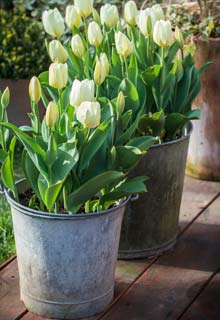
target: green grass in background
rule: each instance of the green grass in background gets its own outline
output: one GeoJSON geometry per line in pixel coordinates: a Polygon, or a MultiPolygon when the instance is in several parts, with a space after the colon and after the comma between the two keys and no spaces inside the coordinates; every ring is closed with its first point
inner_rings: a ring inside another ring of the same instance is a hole
{"type": "MultiPolygon", "coordinates": [[[[11,212],[10,207],[7,202],[6,198],[4,195],[0,195],[0,264],[2,263],[15,253],[15,247],[13,231],[12,222],[11,212]]],[[[16,149],[15,156],[15,165],[16,179],[21,179],[22,177],[22,172],[20,163],[21,161],[21,155],[22,149],[20,145],[18,144],[16,149]]]]}

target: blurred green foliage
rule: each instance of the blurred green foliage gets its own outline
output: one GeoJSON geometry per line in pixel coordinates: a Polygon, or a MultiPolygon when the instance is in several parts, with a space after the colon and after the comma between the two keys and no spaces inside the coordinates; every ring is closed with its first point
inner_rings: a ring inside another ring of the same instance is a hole
{"type": "Polygon", "coordinates": [[[173,25],[177,25],[183,32],[192,34],[198,36],[203,40],[207,40],[210,37],[216,38],[220,36],[220,1],[213,2],[208,0],[204,1],[200,0],[202,1],[198,1],[198,5],[183,4],[184,0],[179,2],[181,3],[168,6],[167,13],[167,17],[173,25]]]}
{"type": "Polygon", "coordinates": [[[0,78],[9,78],[13,79],[24,78],[29,78],[34,75],[39,73],[48,68],[49,60],[44,43],[45,35],[41,23],[28,16],[24,8],[16,7],[14,9],[8,10],[1,9],[0,22],[0,78]]]}

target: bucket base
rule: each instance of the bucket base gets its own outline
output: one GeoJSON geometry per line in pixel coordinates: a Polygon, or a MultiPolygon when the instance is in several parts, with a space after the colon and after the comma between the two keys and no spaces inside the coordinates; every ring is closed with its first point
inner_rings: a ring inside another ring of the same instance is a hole
{"type": "Polygon", "coordinates": [[[111,302],[113,299],[114,291],[113,287],[108,293],[103,296],[97,298],[89,301],[85,301],[78,303],[60,303],[36,298],[29,295],[21,292],[21,299],[24,303],[28,311],[29,311],[44,317],[54,319],[66,319],[73,320],[85,318],[89,317],[94,316],[103,312],[111,302]]]}
{"type": "Polygon", "coordinates": [[[123,260],[127,260],[145,258],[149,258],[160,255],[164,252],[172,248],[176,243],[176,237],[175,239],[158,247],[150,248],[151,249],[137,250],[120,250],[118,254],[118,259],[123,260]]]}

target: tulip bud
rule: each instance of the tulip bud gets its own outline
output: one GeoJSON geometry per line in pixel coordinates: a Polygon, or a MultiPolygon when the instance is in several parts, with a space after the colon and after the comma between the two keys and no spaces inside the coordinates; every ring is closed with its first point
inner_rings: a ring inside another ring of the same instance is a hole
{"type": "Polygon", "coordinates": [[[105,5],[101,7],[100,14],[101,22],[103,26],[104,24],[109,28],[111,28],[117,24],[119,20],[119,15],[117,7],[115,5],[105,4],[105,5]]]}
{"type": "Polygon", "coordinates": [[[57,38],[60,38],[63,33],[64,33],[65,27],[63,19],[58,9],[56,8],[54,9],[52,9],[44,11],[42,16],[42,20],[45,31],[50,35],[57,38]]]}
{"type": "Polygon", "coordinates": [[[179,28],[176,26],[175,31],[175,38],[179,44],[181,49],[182,47],[183,49],[184,43],[184,39],[182,34],[179,28]]]}
{"type": "Polygon", "coordinates": [[[95,97],[94,99],[95,89],[94,82],[95,81],[86,79],[82,81],[75,79],[73,82],[71,91],[70,96],[70,104],[73,106],[77,107],[84,101],[94,101],[95,97]]]}
{"type": "Polygon", "coordinates": [[[153,15],[155,16],[156,20],[164,20],[164,14],[163,10],[159,4],[156,4],[152,6],[151,10],[153,15]]]}
{"type": "Polygon", "coordinates": [[[183,70],[182,57],[182,53],[180,49],[177,52],[177,53],[174,60],[174,64],[176,64],[176,73],[177,81],[180,81],[183,75],[183,70]]]}
{"type": "Polygon", "coordinates": [[[79,34],[77,34],[73,36],[71,40],[71,47],[74,54],[76,56],[81,59],[84,55],[85,53],[85,49],[84,44],[79,34]]]}
{"type": "Polygon", "coordinates": [[[126,57],[132,53],[133,49],[131,41],[130,41],[126,35],[121,32],[117,32],[116,34],[115,32],[115,41],[116,47],[118,54],[124,57],[126,57]]]}
{"type": "Polygon", "coordinates": [[[122,91],[120,91],[117,98],[116,104],[117,112],[118,116],[119,116],[123,113],[125,106],[125,97],[122,91]]]}
{"type": "Polygon", "coordinates": [[[94,21],[98,23],[100,26],[101,22],[100,17],[96,9],[94,7],[92,13],[94,21]]]}
{"type": "Polygon", "coordinates": [[[89,43],[97,48],[101,43],[103,39],[103,36],[99,25],[94,21],[92,22],[90,22],[88,28],[88,39],[89,43]]]}
{"type": "Polygon", "coordinates": [[[92,13],[93,7],[93,0],[75,0],[74,3],[80,15],[85,19],[92,13]]]}
{"type": "Polygon", "coordinates": [[[67,59],[67,54],[66,50],[63,46],[59,40],[52,40],[49,44],[49,55],[53,63],[54,62],[61,63],[65,63],[67,59]]]}
{"type": "Polygon", "coordinates": [[[10,101],[10,92],[8,87],[6,87],[6,88],[2,94],[1,99],[1,104],[3,109],[6,109],[10,101]]]}
{"type": "Polygon", "coordinates": [[[94,72],[94,81],[97,86],[100,86],[104,81],[106,77],[105,69],[104,69],[102,64],[100,60],[98,59],[97,59],[94,72]]]}
{"type": "Polygon", "coordinates": [[[105,71],[106,77],[109,73],[110,67],[108,59],[106,53],[101,53],[100,56],[100,60],[103,67],[105,71]]]}
{"type": "Polygon", "coordinates": [[[75,6],[71,5],[70,5],[66,7],[65,20],[67,25],[70,29],[74,29],[72,28],[75,27],[78,29],[82,26],[82,20],[80,15],[75,6]]]}
{"type": "Polygon", "coordinates": [[[52,63],[49,68],[49,84],[53,87],[57,89],[61,89],[65,87],[66,87],[68,79],[68,68],[66,62],[65,64],[57,63],[52,63]]]}
{"type": "Polygon", "coordinates": [[[159,46],[163,48],[166,48],[172,45],[174,39],[173,38],[172,28],[170,22],[168,21],[160,20],[156,22],[153,33],[153,39],[155,43],[159,46]]]}
{"type": "Polygon", "coordinates": [[[59,112],[58,107],[55,102],[51,101],[51,103],[50,101],[46,110],[46,124],[49,128],[53,128],[57,122],[59,117],[59,112]]]}
{"type": "Polygon", "coordinates": [[[156,17],[153,12],[151,8],[147,8],[147,9],[141,11],[139,15],[138,24],[140,30],[146,38],[150,37],[152,34],[152,29],[153,29],[155,24],[157,20],[156,17]]]}
{"type": "Polygon", "coordinates": [[[32,102],[38,103],[41,97],[41,86],[39,81],[37,77],[35,76],[31,78],[29,86],[29,95],[32,102]]]}
{"type": "Polygon", "coordinates": [[[124,19],[130,26],[134,27],[137,23],[138,12],[137,7],[135,1],[131,1],[133,0],[126,2],[124,9],[124,19]]]}
{"type": "Polygon", "coordinates": [[[100,104],[97,102],[92,102],[84,101],[86,102],[82,102],[80,105],[76,110],[76,117],[78,121],[82,123],[84,127],[89,128],[96,128],[100,123],[101,115],[101,111],[100,104]]]}

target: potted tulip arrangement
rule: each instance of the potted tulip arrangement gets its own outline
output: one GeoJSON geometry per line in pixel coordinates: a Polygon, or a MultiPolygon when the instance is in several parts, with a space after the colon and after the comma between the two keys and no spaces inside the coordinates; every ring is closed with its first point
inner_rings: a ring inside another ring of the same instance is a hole
{"type": "MultiPolygon", "coordinates": [[[[200,78],[206,66],[196,70],[189,46],[185,44],[184,36],[177,27],[174,33],[170,22],[166,20],[163,11],[158,4],[139,12],[134,1],[127,2],[124,9],[124,19],[120,20],[116,6],[108,4],[101,7],[100,14],[93,8],[92,1],[76,1],[66,8],[65,21],[71,33],[70,39],[62,38],[64,31],[64,20],[57,9],[44,12],[43,21],[45,31],[54,38],[47,45],[49,54],[53,62],[53,67],[46,73],[41,74],[39,78],[44,91],[45,105],[47,96],[52,96],[56,100],[60,99],[59,84],[57,90],[53,90],[53,73],[64,67],[64,60],[69,67],[68,76],[71,82],[61,98],[65,100],[66,95],[70,94],[70,103],[77,109],[83,95],[90,97],[91,88],[95,90],[95,96],[100,102],[103,112],[118,119],[120,123],[113,125],[113,133],[117,145],[124,145],[135,139],[136,143],[141,143],[146,135],[152,135],[158,143],[150,149],[146,158],[142,160],[133,175],[146,174],[149,178],[149,192],[133,205],[129,206],[126,212],[122,229],[119,256],[125,258],[143,257],[158,253],[167,249],[175,243],[178,229],[179,211],[182,193],[186,158],[189,139],[191,129],[190,120],[199,118],[200,110],[191,110],[191,106],[201,87],[200,78]],[[124,106],[118,114],[115,105],[117,96],[119,100],[124,99],[124,106]],[[94,88],[82,79],[94,79],[94,88]],[[58,48],[53,51],[52,46],[58,48]]],[[[126,152],[118,157],[123,162],[127,160],[126,152]]]]}
{"type": "MultiPolygon", "coordinates": [[[[155,142],[156,138],[148,135],[138,137],[134,135],[139,123],[132,116],[132,111],[126,111],[126,100],[122,90],[109,96],[108,79],[111,67],[105,52],[97,49],[102,33],[95,33],[89,24],[87,32],[92,46],[83,40],[78,42],[78,51],[74,52],[68,42],[64,47],[59,40],[52,40],[48,45],[49,54],[52,61],[48,71],[33,77],[29,85],[29,95],[31,103],[30,126],[17,127],[7,121],[7,108],[9,101],[9,91],[7,87],[1,96],[0,111],[0,140],[1,182],[5,187],[7,199],[11,207],[19,272],[21,298],[28,309],[43,316],[60,319],[86,317],[102,312],[112,299],[114,287],[114,273],[119,241],[122,218],[126,204],[131,196],[146,191],[144,176],[129,177],[129,173],[146,153],[147,149],[155,142]],[[16,183],[14,175],[14,154],[17,139],[23,144],[24,149],[21,160],[25,179],[16,183]],[[43,100],[46,110],[43,120],[39,117],[39,103],[43,100]],[[77,58],[83,47],[89,51],[83,61],[77,58]],[[12,140],[7,139],[10,131],[13,135],[12,140]],[[98,54],[100,58],[94,61],[94,54],[98,54]],[[75,71],[77,76],[74,80],[72,76],[75,71]]],[[[48,32],[59,38],[64,31],[64,22],[56,9],[43,14],[43,24],[48,32]]],[[[81,7],[73,14],[78,14],[79,21],[85,19],[90,12],[87,7],[85,12],[81,7]]],[[[76,49],[73,39],[70,44],[76,49]]]]}
{"type": "Polygon", "coordinates": [[[219,10],[219,3],[214,1],[202,1],[194,2],[194,9],[190,11],[187,7],[183,10],[182,6],[170,7],[168,13],[172,20],[176,22],[183,31],[190,31],[193,36],[192,40],[195,48],[195,61],[198,68],[207,60],[212,61],[212,64],[202,78],[202,89],[194,103],[194,108],[199,108],[201,111],[201,120],[194,124],[194,131],[191,138],[187,163],[187,174],[200,179],[216,180],[220,180],[220,169],[219,158],[220,154],[219,141],[219,134],[218,117],[219,113],[218,98],[217,93],[220,87],[219,79],[218,75],[220,70],[219,63],[220,42],[219,37],[220,33],[219,24],[220,19],[219,10]]]}

